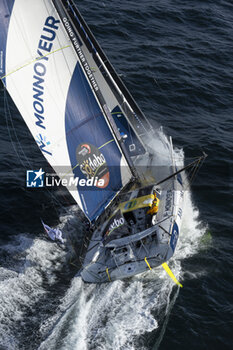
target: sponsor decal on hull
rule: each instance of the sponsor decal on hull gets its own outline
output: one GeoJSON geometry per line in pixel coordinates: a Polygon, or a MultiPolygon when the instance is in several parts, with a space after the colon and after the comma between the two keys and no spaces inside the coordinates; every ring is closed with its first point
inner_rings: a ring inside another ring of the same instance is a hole
{"type": "Polygon", "coordinates": [[[179,228],[176,222],[175,222],[173,226],[172,234],[171,236],[170,245],[174,253],[175,250],[179,235],[179,228]]]}
{"type": "Polygon", "coordinates": [[[106,244],[108,241],[108,237],[111,233],[111,237],[112,235],[114,230],[124,225],[125,223],[125,221],[122,215],[120,210],[119,209],[109,221],[105,229],[104,238],[106,244]]]}

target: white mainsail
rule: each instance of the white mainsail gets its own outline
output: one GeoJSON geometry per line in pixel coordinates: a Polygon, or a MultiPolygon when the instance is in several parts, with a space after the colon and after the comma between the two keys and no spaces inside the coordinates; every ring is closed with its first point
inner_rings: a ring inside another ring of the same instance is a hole
{"type": "Polygon", "coordinates": [[[94,57],[88,48],[91,42],[87,36],[87,44],[83,38],[83,26],[77,27],[69,15],[74,10],[69,1],[65,2],[68,10],[66,20],[60,15],[58,5],[65,11],[64,1],[22,0],[11,0],[7,2],[0,0],[0,30],[1,78],[14,102],[42,152],[52,167],[58,172],[65,168],[65,175],[74,178],[89,179],[98,175],[104,181],[104,185],[100,186],[94,185],[90,188],[84,188],[80,185],[68,186],[70,193],[88,218],[92,221],[101,214],[115,196],[132,178],[132,163],[127,154],[128,148],[133,155],[145,150],[135,133],[134,128],[127,120],[125,110],[110,83],[104,77],[104,73],[96,63],[95,57],[101,57],[94,48],[94,57]],[[127,136],[130,142],[123,141],[123,136],[127,136]]]}

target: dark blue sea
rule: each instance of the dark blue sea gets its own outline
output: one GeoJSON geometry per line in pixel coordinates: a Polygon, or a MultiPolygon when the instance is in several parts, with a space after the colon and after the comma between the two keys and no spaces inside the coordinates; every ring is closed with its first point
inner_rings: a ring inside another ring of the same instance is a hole
{"type": "Polygon", "coordinates": [[[62,189],[47,189],[30,190],[25,187],[26,170],[46,167],[46,163],[23,121],[6,92],[0,91],[0,216],[0,350],[170,350],[233,350],[233,242],[232,237],[233,203],[233,3],[229,0],[156,0],[122,0],[114,1],[76,0],[79,9],[120,76],[149,120],[163,126],[165,134],[171,135],[178,153],[185,155],[185,162],[205,152],[209,155],[191,187],[191,192],[187,194],[182,230],[176,253],[169,264],[185,288],[179,289],[160,268],[128,281],[119,281],[105,285],[86,285],[76,276],[77,263],[72,257],[72,243],[65,247],[54,244],[46,239],[40,223],[41,216],[50,225],[62,227],[81,244],[85,232],[78,209],[62,189]]]}

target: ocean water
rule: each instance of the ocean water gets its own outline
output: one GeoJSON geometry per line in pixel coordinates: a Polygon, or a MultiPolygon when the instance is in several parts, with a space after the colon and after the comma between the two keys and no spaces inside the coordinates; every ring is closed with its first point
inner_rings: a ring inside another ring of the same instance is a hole
{"type": "Polygon", "coordinates": [[[185,210],[180,239],[174,256],[169,263],[174,273],[185,287],[179,290],[160,268],[126,281],[119,281],[105,285],[86,285],[75,274],[77,270],[76,261],[70,261],[72,246],[69,241],[67,248],[49,242],[44,236],[40,222],[40,216],[49,224],[63,228],[81,244],[84,233],[80,212],[62,189],[31,191],[25,188],[25,170],[44,167],[46,163],[33,141],[22,119],[4,91],[0,91],[0,190],[0,349],[9,350],[74,350],[165,350],[169,349],[209,350],[232,349],[233,309],[233,254],[232,232],[233,210],[233,156],[232,152],[233,126],[233,65],[232,61],[233,37],[233,4],[228,0],[211,1],[145,0],[141,2],[133,0],[104,1],[76,0],[77,5],[102,47],[141,108],[149,119],[163,126],[165,134],[172,136],[177,156],[185,160],[200,155],[203,150],[208,156],[189,192],[185,193],[185,210]]]}

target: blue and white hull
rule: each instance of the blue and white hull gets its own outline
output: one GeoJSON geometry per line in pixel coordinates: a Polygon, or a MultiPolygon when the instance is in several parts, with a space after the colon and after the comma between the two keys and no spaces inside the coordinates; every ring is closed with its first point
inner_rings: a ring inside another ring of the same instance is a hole
{"type": "MultiPolygon", "coordinates": [[[[96,229],[89,244],[83,264],[81,275],[85,282],[94,283],[110,282],[119,279],[127,278],[142,273],[159,266],[170,259],[173,255],[175,251],[180,232],[182,218],[184,194],[183,178],[179,175],[174,177],[159,186],[145,186],[144,189],[148,197],[155,189],[159,202],[159,209],[157,213],[151,217],[151,224],[148,226],[148,221],[144,226],[137,223],[144,220],[143,216],[149,216],[142,210],[134,211],[136,219],[133,232],[123,235],[123,226],[118,229],[119,235],[115,233],[113,239],[109,238],[105,243],[104,235],[106,228],[106,222],[96,229]]],[[[131,192],[129,202],[140,201],[140,193],[142,193],[142,189],[131,192]]],[[[171,170],[176,168],[175,163],[171,170]]],[[[171,144],[170,150],[173,148],[171,144]]],[[[123,213],[121,217],[125,217],[123,213]]]]}

